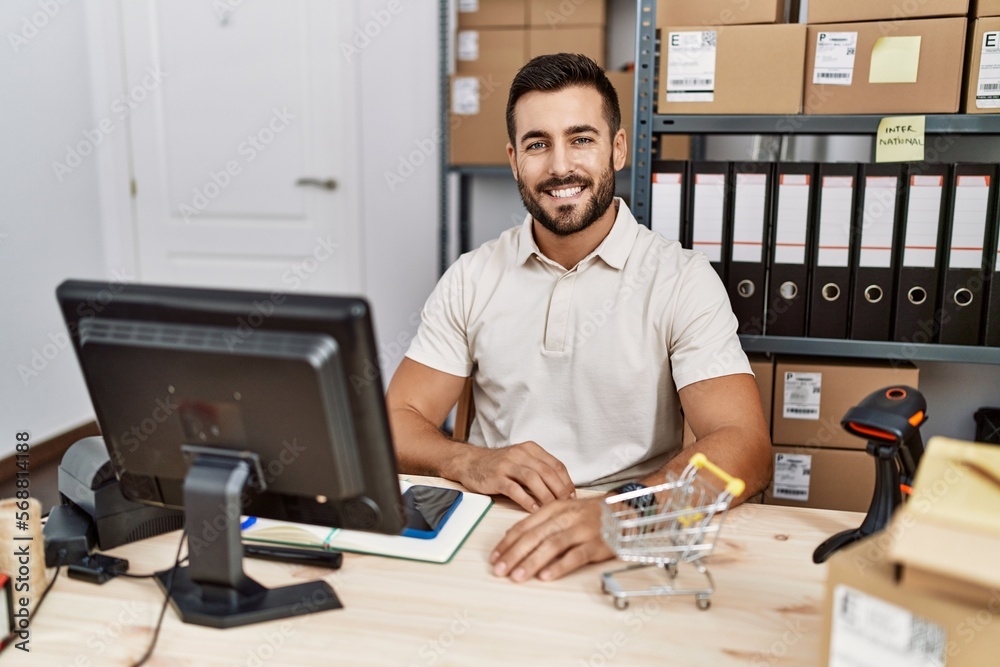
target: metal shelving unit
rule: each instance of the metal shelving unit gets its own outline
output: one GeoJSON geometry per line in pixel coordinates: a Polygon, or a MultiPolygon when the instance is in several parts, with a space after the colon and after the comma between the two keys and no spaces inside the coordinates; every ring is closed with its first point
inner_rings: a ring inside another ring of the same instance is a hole
{"type": "MultiPolygon", "coordinates": [[[[654,136],[662,133],[703,135],[875,135],[883,115],[684,115],[655,113],[658,44],[656,34],[656,0],[638,0],[637,23],[635,105],[635,133],[631,208],[639,223],[649,226],[651,193],[650,188],[654,136]]],[[[743,349],[748,352],[812,355],[821,356],[874,358],[903,361],[933,361],[963,363],[1000,364],[1000,348],[873,341],[762,336],[740,336],[743,349]]],[[[927,114],[925,132],[929,135],[1000,135],[1000,115],[927,114]]]]}
{"type": "MultiPolygon", "coordinates": [[[[883,116],[871,115],[840,115],[818,116],[796,115],[743,115],[739,116],[717,115],[652,115],[651,124],[653,133],[704,134],[824,134],[847,135],[874,135],[883,116]]],[[[980,115],[939,114],[926,116],[926,134],[1000,134],[1000,116],[980,115]]]]}

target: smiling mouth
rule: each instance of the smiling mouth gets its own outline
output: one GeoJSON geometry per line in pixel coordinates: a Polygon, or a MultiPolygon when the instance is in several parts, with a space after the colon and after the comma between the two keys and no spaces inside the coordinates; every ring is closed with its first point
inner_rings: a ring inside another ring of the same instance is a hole
{"type": "Polygon", "coordinates": [[[584,190],[584,186],[576,186],[550,190],[546,190],[546,194],[556,199],[566,199],[574,197],[579,194],[584,190]]]}

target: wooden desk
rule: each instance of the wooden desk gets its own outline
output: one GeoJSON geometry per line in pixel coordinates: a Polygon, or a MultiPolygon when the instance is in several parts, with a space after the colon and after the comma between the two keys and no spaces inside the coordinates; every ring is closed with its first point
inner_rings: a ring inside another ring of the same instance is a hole
{"type": "MultiPolygon", "coordinates": [[[[516,584],[490,575],[486,557],[508,528],[525,515],[511,503],[498,500],[450,564],[438,565],[348,554],[339,572],[256,560],[244,561],[248,574],[270,587],[326,576],[346,608],[252,626],[222,630],[185,625],[168,608],[155,652],[147,665],[220,665],[261,666],[348,665],[436,666],[525,665],[600,667],[607,665],[687,665],[701,667],[785,665],[799,667],[816,664],[821,631],[825,567],[811,563],[812,549],[832,533],[861,524],[861,514],[745,504],[731,512],[708,566],[718,586],[709,611],[698,611],[691,596],[634,600],[626,611],[618,611],[600,589],[599,574],[621,565],[614,561],[593,565],[556,582],[516,584]]],[[[79,666],[131,665],[146,649],[164,596],[152,580],[117,579],[100,587],[61,576],[32,625],[30,656],[11,648],[3,652],[0,664],[79,666]]],[[[112,554],[129,558],[134,574],[169,567],[180,535],[176,532],[116,549],[112,554]]]]}

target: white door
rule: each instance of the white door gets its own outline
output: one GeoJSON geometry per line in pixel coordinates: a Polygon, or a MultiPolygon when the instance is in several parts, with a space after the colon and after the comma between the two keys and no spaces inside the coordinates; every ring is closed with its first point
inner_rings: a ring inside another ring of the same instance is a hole
{"type": "Polygon", "coordinates": [[[350,41],[354,3],[311,0],[126,0],[120,2],[127,96],[134,183],[135,239],[139,278],[143,282],[310,292],[357,292],[362,289],[361,240],[358,205],[357,146],[356,81],[337,45],[350,41]]]}

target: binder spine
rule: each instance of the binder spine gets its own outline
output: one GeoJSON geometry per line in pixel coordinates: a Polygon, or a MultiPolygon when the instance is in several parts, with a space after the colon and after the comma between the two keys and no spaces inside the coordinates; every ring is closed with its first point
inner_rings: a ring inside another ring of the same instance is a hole
{"type": "Polygon", "coordinates": [[[774,181],[773,227],[767,310],[765,314],[765,331],[767,335],[800,337],[806,334],[809,268],[807,252],[810,239],[809,232],[814,213],[815,164],[787,164],[778,166],[774,181]]]}
{"type": "Polygon", "coordinates": [[[770,205],[771,165],[767,163],[748,163],[734,166],[732,178],[732,200],[730,211],[729,268],[727,272],[727,289],[733,309],[739,323],[739,334],[760,336],[764,333],[764,310],[766,299],[766,288],[770,205]]]}
{"type": "Polygon", "coordinates": [[[898,271],[893,324],[893,340],[912,343],[931,343],[936,336],[940,272],[943,229],[946,223],[949,198],[946,185],[950,179],[950,169],[945,165],[933,165],[921,163],[910,165],[907,178],[906,205],[900,225],[901,251],[898,271]]]}
{"type": "Polygon", "coordinates": [[[856,195],[858,187],[858,165],[821,165],[818,179],[815,234],[811,244],[812,282],[810,289],[808,335],[812,337],[839,339],[847,338],[851,287],[851,233],[856,207],[856,195]]]}
{"type": "Polygon", "coordinates": [[[940,302],[940,343],[958,345],[978,345],[981,341],[981,332],[986,306],[989,258],[985,249],[995,226],[997,178],[995,165],[956,165],[954,179],[954,195],[951,207],[949,236],[946,248],[947,260],[940,302]]]}
{"type": "Polygon", "coordinates": [[[905,204],[903,188],[905,171],[902,165],[867,165],[863,170],[863,189],[855,221],[856,265],[852,295],[850,339],[888,341],[892,330],[892,303],[895,290],[894,280],[898,261],[898,219],[905,204]]]}

